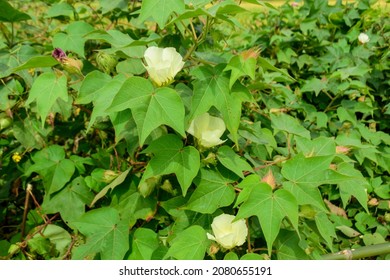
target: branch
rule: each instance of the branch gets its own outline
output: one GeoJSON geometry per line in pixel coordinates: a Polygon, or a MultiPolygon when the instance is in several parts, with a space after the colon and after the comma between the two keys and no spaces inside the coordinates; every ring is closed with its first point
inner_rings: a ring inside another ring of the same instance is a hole
{"type": "Polygon", "coordinates": [[[346,250],[341,251],[337,253],[327,254],[322,256],[322,259],[327,260],[348,260],[365,258],[385,254],[389,254],[390,252],[390,242],[385,243],[366,246],[354,249],[346,250]]]}

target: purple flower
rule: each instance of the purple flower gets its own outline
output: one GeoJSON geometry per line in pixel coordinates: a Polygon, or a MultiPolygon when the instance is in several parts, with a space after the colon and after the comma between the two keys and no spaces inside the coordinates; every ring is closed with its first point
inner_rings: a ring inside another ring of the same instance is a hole
{"type": "Polygon", "coordinates": [[[61,49],[59,48],[55,48],[52,53],[52,57],[54,58],[61,63],[67,58],[67,56],[65,52],[61,49]]]}

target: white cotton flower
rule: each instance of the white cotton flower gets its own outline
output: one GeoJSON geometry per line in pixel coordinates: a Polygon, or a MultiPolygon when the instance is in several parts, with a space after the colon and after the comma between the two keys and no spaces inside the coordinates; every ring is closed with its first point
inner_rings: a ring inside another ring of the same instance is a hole
{"type": "Polygon", "coordinates": [[[208,234],[207,235],[208,238],[217,242],[223,247],[227,249],[231,249],[237,246],[241,246],[246,240],[248,232],[248,228],[247,227],[244,219],[242,219],[232,222],[236,216],[226,214],[222,214],[216,217],[215,217],[211,225],[212,230],[214,235],[208,234]]]}
{"type": "Polygon", "coordinates": [[[359,42],[362,44],[368,43],[370,39],[369,40],[369,36],[365,33],[360,33],[358,37],[359,42]]]}
{"type": "Polygon", "coordinates": [[[198,139],[200,145],[204,147],[209,148],[221,144],[226,141],[221,140],[220,138],[226,129],[224,121],[220,118],[211,116],[207,113],[204,113],[193,120],[190,125],[187,131],[192,135],[198,139]]]}
{"type": "Polygon", "coordinates": [[[151,79],[155,85],[160,86],[164,86],[170,84],[173,80],[176,74],[183,68],[184,64],[182,57],[173,47],[163,48],[153,47],[148,47],[144,54],[144,58],[146,63],[145,67],[151,79]]]}

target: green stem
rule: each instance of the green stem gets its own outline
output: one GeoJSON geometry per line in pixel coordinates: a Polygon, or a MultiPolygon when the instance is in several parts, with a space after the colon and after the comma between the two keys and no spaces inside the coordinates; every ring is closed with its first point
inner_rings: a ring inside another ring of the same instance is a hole
{"type": "Polygon", "coordinates": [[[361,247],[356,249],[346,250],[341,251],[337,253],[327,254],[322,256],[322,259],[327,260],[346,260],[359,259],[386,254],[390,254],[390,242],[379,244],[378,244],[361,247]]]}
{"type": "Polygon", "coordinates": [[[210,27],[212,24],[212,20],[208,17],[207,17],[205,26],[202,33],[197,37],[194,29],[192,25],[192,31],[191,31],[194,41],[194,43],[187,52],[183,59],[184,61],[188,59],[201,43],[206,40],[207,34],[209,33],[210,27]]]}
{"type": "Polygon", "coordinates": [[[10,47],[11,49],[14,45],[14,24],[15,23],[11,22],[11,34],[10,47]]]}

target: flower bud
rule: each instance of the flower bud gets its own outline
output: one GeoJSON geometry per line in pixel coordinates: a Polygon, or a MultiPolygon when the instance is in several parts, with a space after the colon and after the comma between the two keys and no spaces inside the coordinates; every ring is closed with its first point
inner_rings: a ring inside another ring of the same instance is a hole
{"type": "Polygon", "coordinates": [[[0,131],[1,131],[11,126],[12,124],[12,119],[9,117],[4,117],[0,119],[0,131]]]}
{"type": "Polygon", "coordinates": [[[71,58],[67,58],[63,60],[62,66],[68,73],[73,74],[81,74],[82,68],[83,68],[83,64],[81,60],[71,58]]]}
{"type": "Polygon", "coordinates": [[[107,74],[110,74],[114,72],[115,68],[118,63],[118,61],[116,58],[116,57],[101,51],[101,52],[98,53],[96,57],[96,61],[98,68],[102,71],[107,74]]]}
{"type": "Polygon", "coordinates": [[[348,154],[350,152],[351,148],[344,146],[336,146],[336,154],[348,154]]]}
{"type": "Polygon", "coordinates": [[[390,223],[390,213],[385,213],[384,218],[387,223],[390,223]]]}
{"type": "Polygon", "coordinates": [[[151,177],[145,180],[138,185],[138,190],[143,197],[146,197],[150,195],[154,190],[157,184],[159,184],[161,179],[161,176],[153,176],[155,177],[151,177]]]}
{"type": "Polygon", "coordinates": [[[216,255],[214,254],[218,253],[219,249],[220,249],[217,245],[213,244],[211,244],[209,248],[209,255],[216,255]]]}
{"type": "Polygon", "coordinates": [[[201,160],[202,163],[208,167],[210,165],[216,165],[217,163],[216,156],[215,154],[210,152],[207,156],[207,157],[201,160]]]}
{"type": "Polygon", "coordinates": [[[273,174],[271,169],[270,168],[268,172],[261,180],[261,181],[267,183],[270,187],[271,185],[272,189],[275,189],[276,185],[275,178],[273,174]]]}
{"type": "Polygon", "coordinates": [[[153,83],[157,86],[164,86],[168,85],[173,82],[175,75],[183,68],[184,64],[182,57],[173,47],[166,48],[150,47],[144,52],[144,58],[146,63],[145,67],[153,83]]]}
{"type": "Polygon", "coordinates": [[[169,193],[173,194],[173,188],[171,183],[167,178],[160,187],[160,188],[169,193]]]}
{"type": "Polygon", "coordinates": [[[68,58],[67,57],[66,53],[61,49],[59,48],[55,48],[52,53],[52,57],[56,59],[58,62],[62,64],[64,59],[68,58]]]}
{"type": "Polygon", "coordinates": [[[231,249],[237,246],[240,246],[245,243],[248,232],[248,229],[244,219],[241,219],[234,222],[235,216],[226,214],[222,214],[216,217],[215,217],[211,225],[212,230],[215,235],[207,234],[208,239],[214,240],[226,249],[231,249]]]}
{"type": "Polygon", "coordinates": [[[260,48],[259,47],[255,47],[251,48],[242,52],[241,55],[244,60],[246,60],[252,58],[256,60],[257,60],[258,56],[259,58],[260,52],[260,48]]]}
{"type": "Polygon", "coordinates": [[[111,170],[104,170],[103,175],[103,181],[107,183],[109,183],[113,181],[114,179],[118,177],[119,173],[115,172],[111,170]]]}
{"type": "Polygon", "coordinates": [[[81,71],[83,67],[83,63],[80,60],[68,57],[65,52],[61,49],[59,48],[55,48],[52,53],[52,57],[56,59],[68,73],[73,74],[81,74],[81,71]]]}

